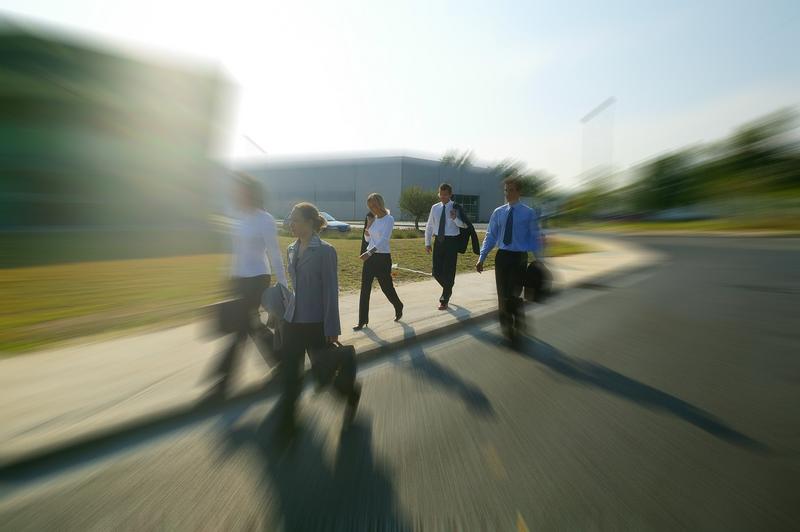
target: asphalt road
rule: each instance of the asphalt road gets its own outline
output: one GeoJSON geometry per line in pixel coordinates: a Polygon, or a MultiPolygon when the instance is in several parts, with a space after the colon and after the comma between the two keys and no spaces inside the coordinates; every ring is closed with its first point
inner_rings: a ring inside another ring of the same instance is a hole
{"type": "Polygon", "coordinates": [[[91,455],[27,474],[0,484],[0,530],[619,530],[795,530],[800,520],[800,241],[796,239],[670,238],[635,239],[664,253],[669,261],[648,270],[608,279],[570,291],[536,311],[536,336],[519,353],[504,347],[496,326],[477,327],[395,354],[361,369],[365,392],[357,422],[348,432],[340,433],[342,408],[330,395],[306,393],[302,401],[302,431],[292,446],[280,446],[271,435],[273,399],[232,407],[219,414],[176,425],[173,429],[134,437],[112,449],[92,449],[91,455]]]}

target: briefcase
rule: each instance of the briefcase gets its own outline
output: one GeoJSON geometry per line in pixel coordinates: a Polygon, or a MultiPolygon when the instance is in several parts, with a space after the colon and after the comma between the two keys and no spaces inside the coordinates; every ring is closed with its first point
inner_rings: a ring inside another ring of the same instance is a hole
{"type": "Polygon", "coordinates": [[[337,342],[329,345],[326,349],[314,351],[311,357],[312,367],[311,371],[315,378],[318,391],[328,386],[332,386],[344,395],[348,395],[352,392],[356,374],[356,355],[354,347],[337,342]]]}
{"type": "Polygon", "coordinates": [[[552,275],[543,262],[538,260],[530,263],[527,268],[525,276],[524,289],[524,300],[542,303],[552,294],[552,275]]]}

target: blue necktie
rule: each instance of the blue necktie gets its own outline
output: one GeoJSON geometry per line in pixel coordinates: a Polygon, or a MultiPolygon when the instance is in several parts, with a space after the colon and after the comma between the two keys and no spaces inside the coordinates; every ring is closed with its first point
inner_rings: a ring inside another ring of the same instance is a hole
{"type": "Polygon", "coordinates": [[[513,208],[510,206],[509,211],[507,218],[506,225],[504,233],[503,242],[506,245],[511,245],[513,236],[513,208]]]}

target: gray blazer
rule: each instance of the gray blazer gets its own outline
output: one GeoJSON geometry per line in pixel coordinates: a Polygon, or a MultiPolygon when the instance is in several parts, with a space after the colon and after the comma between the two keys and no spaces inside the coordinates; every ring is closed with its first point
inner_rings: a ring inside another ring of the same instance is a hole
{"type": "Polygon", "coordinates": [[[337,336],[341,334],[338,300],[338,275],[337,254],[335,248],[314,234],[307,250],[298,260],[299,240],[289,245],[287,255],[288,270],[295,296],[288,303],[283,319],[292,323],[323,323],[325,336],[337,336]]]}

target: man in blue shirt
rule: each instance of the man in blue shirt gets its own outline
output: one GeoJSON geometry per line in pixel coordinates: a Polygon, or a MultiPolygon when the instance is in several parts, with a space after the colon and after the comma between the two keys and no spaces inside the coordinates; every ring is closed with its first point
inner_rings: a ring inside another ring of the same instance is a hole
{"type": "Polygon", "coordinates": [[[495,209],[491,216],[476,267],[479,273],[483,271],[483,266],[489,252],[497,245],[499,249],[495,257],[495,273],[500,321],[503,332],[512,343],[516,346],[520,335],[526,333],[524,306],[521,297],[527,267],[528,251],[538,255],[542,248],[542,242],[537,213],[531,208],[520,202],[522,182],[517,178],[512,177],[504,180],[504,192],[507,203],[495,209]]]}

